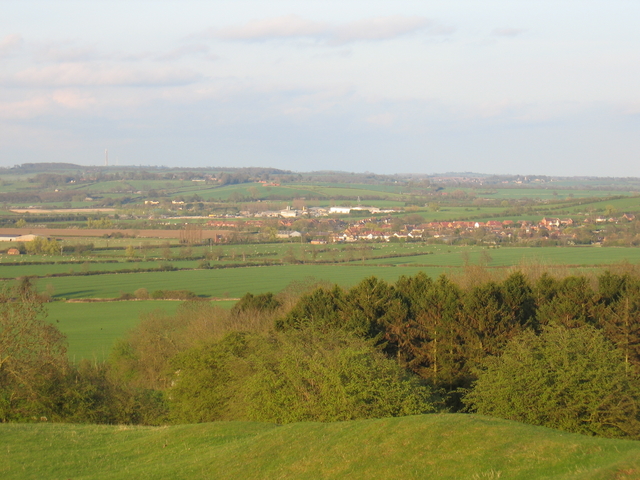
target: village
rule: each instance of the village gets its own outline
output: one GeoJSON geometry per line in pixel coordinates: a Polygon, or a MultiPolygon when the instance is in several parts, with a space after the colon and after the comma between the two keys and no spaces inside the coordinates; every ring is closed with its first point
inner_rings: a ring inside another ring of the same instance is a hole
{"type": "Polygon", "coordinates": [[[538,222],[527,220],[448,221],[420,222],[419,216],[394,217],[372,216],[360,219],[341,219],[336,214],[348,214],[353,212],[386,213],[373,207],[332,207],[328,209],[295,210],[288,208],[280,212],[273,212],[248,218],[211,219],[207,223],[207,227],[248,232],[261,232],[275,239],[294,239],[315,244],[334,243],[348,243],[362,241],[390,242],[399,241],[426,241],[432,243],[466,244],[533,243],[542,240],[568,245],[583,244],[600,244],[609,240],[619,240],[621,230],[627,237],[632,233],[633,241],[637,241],[635,229],[635,215],[626,213],[618,217],[588,216],[580,221],[570,218],[544,217],[538,222]],[[329,214],[331,218],[318,218],[329,214]],[[419,220],[411,224],[407,220],[419,220]],[[255,217],[268,217],[261,220],[255,217]],[[614,227],[607,231],[606,226],[614,227]]]}

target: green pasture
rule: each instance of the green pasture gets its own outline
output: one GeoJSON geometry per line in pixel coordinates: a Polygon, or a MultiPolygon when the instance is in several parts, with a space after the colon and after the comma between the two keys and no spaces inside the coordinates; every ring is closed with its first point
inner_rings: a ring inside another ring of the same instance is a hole
{"type": "Polygon", "coordinates": [[[236,268],[163,272],[109,274],[92,276],[57,277],[39,281],[38,288],[43,291],[50,285],[54,292],[54,298],[118,298],[123,292],[132,293],[139,288],[145,287],[150,292],[157,290],[190,290],[197,294],[217,298],[238,298],[248,293],[278,292],[294,281],[302,281],[310,277],[320,280],[325,280],[345,286],[352,286],[367,277],[374,275],[382,279],[393,282],[402,275],[414,275],[423,270],[433,276],[439,275],[445,269],[438,267],[431,268],[409,267],[388,267],[353,265],[306,265],[292,265],[236,268]]]}
{"type": "MultiPolygon", "coordinates": [[[[185,289],[192,291],[198,295],[220,298],[237,298],[247,293],[278,292],[294,281],[302,281],[310,277],[319,280],[324,280],[347,287],[352,286],[367,277],[374,276],[393,283],[402,275],[410,276],[422,271],[433,277],[462,266],[465,260],[462,255],[450,253],[448,258],[439,259],[437,254],[414,258],[408,257],[386,261],[370,259],[363,262],[356,257],[352,264],[328,265],[291,265],[163,272],[108,274],[96,276],[48,278],[40,282],[39,287],[42,291],[49,287],[54,293],[54,298],[117,298],[123,293],[132,293],[137,289],[143,287],[149,291],[185,289]],[[380,265],[388,262],[388,266],[380,265]]],[[[583,261],[579,263],[563,263],[561,265],[593,267],[601,265],[615,265],[614,256],[607,264],[599,263],[597,258],[590,263],[583,261]]],[[[490,266],[495,267],[511,264],[504,258],[500,259],[492,249],[490,266]]],[[[545,263],[544,257],[531,256],[526,260],[520,260],[514,264],[528,262],[552,266],[552,263],[545,263]]],[[[469,254],[469,262],[476,263],[483,261],[482,253],[476,251],[469,254]]],[[[558,252],[558,259],[566,262],[562,252],[558,252]]],[[[572,260],[577,262],[579,258],[575,256],[572,260]]]]}
{"type": "Polygon", "coordinates": [[[121,338],[132,328],[138,324],[141,314],[157,310],[172,314],[182,302],[177,301],[150,300],[146,301],[127,301],[84,303],[53,302],[47,305],[48,316],[46,320],[54,324],[67,337],[69,358],[73,361],[84,359],[101,361],[106,359],[112,346],[117,339],[121,338]]]}
{"type": "Polygon", "coordinates": [[[428,415],[328,423],[297,423],[285,425],[245,422],[228,422],[154,427],[55,424],[0,424],[0,476],[5,480],[36,480],[70,479],[79,480],[154,479],[279,479],[284,480],[347,479],[352,480],[387,479],[418,480],[426,479],[593,480],[629,480],[640,478],[640,441],[616,440],[584,436],[470,414],[432,414],[428,415]]]}
{"type": "Polygon", "coordinates": [[[199,262],[197,261],[175,261],[153,260],[151,261],[144,261],[130,262],[120,261],[116,263],[106,263],[100,262],[92,263],[86,262],[82,263],[66,264],[40,265],[29,265],[0,263],[0,279],[7,279],[16,278],[22,276],[34,276],[45,277],[49,274],[94,272],[98,271],[115,272],[123,270],[142,269],[151,269],[160,268],[165,265],[171,265],[177,268],[196,268],[199,262]]]}
{"type": "Polygon", "coordinates": [[[280,197],[291,198],[315,196],[315,192],[310,189],[285,186],[267,186],[257,183],[250,183],[248,184],[242,184],[219,186],[212,186],[208,188],[199,187],[197,190],[189,191],[189,195],[198,195],[206,200],[226,200],[234,193],[250,198],[263,199],[268,199],[271,195],[280,197]]]}
{"type": "Polygon", "coordinates": [[[356,186],[345,185],[334,185],[288,184],[277,186],[271,186],[255,183],[243,184],[220,186],[202,187],[189,191],[189,195],[197,194],[205,200],[216,199],[227,200],[231,194],[236,193],[251,198],[267,199],[271,196],[290,198],[313,197],[323,197],[329,199],[333,197],[345,197],[356,201],[358,196],[363,197],[373,196],[386,198],[390,200],[400,200],[400,194],[388,190],[384,188],[374,188],[375,186],[360,185],[356,186]]]}
{"type": "Polygon", "coordinates": [[[257,293],[282,290],[291,282],[309,277],[350,286],[371,275],[393,282],[401,275],[413,275],[421,270],[432,276],[470,264],[483,264],[491,268],[524,265],[552,266],[557,265],[580,268],[607,268],[623,263],[640,264],[640,248],[584,246],[562,247],[509,247],[493,248],[469,246],[432,245],[419,242],[406,243],[382,243],[337,245],[283,244],[229,245],[222,248],[224,256],[222,261],[210,260],[212,266],[265,261],[281,261],[292,254],[296,261],[307,262],[303,264],[290,264],[256,267],[241,267],[198,270],[198,260],[154,260],[134,262],[39,265],[0,265],[0,277],[11,278],[27,275],[39,275],[38,288],[53,294],[55,298],[115,298],[143,287],[150,291],[185,289],[200,295],[219,298],[230,297],[237,298],[248,292],[257,293]],[[155,268],[166,264],[194,270],[129,273],[117,273],[118,269],[155,268]],[[115,272],[102,275],[55,277],[46,277],[46,273],[104,270],[115,272]],[[339,263],[314,263],[313,254],[318,262],[326,261],[339,263]]]}
{"type": "Polygon", "coordinates": [[[616,188],[622,191],[636,191],[640,186],[637,178],[630,177],[624,178],[596,178],[580,179],[569,177],[565,177],[565,178],[554,180],[551,185],[562,187],[582,189],[616,188]]]}
{"type": "Polygon", "coordinates": [[[22,192],[30,190],[36,191],[37,186],[34,184],[26,181],[26,178],[17,178],[13,176],[0,176],[0,180],[3,182],[0,187],[2,191],[7,193],[12,192],[22,192]]]}
{"type": "MultiPolygon", "coordinates": [[[[587,246],[559,247],[504,247],[493,249],[482,247],[448,246],[439,245],[427,246],[418,243],[413,250],[417,253],[426,251],[434,254],[378,259],[365,257],[365,264],[404,265],[422,265],[452,267],[462,267],[465,263],[474,264],[486,264],[490,267],[514,266],[533,264],[544,265],[591,266],[609,266],[626,262],[634,264],[640,263],[640,248],[607,247],[587,246]]],[[[372,252],[371,256],[396,253],[390,249],[386,249],[382,246],[372,252]]],[[[397,254],[406,254],[412,251],[411,246],[416,244],[406,244],[402,250],[398,249],[397,254]]]]}
{"type": "MultiPolygon", "coordinates": [[[[569,198],[602,197],[625,195],[630,195],[630,192],[611,190],[585,190],[563,189],[561,185],[555,188],[555,184],[543,187],[533,188],[521,187],[523,188],[490,188],[486,190],[466,189],[461,189],[482,198],[515,199],[525,198],[543,200],[561,200],[569,198]]],[[[449,187],[444,190],[451,192],[454,188],[449,187]]]]}
{"type": "Polygon", "coordinates": [[[88,184],[76,184],[76,188],[84,190],[84,189],[98,193],[105,193],[117,191],[141,191],[155,189],[155,190],[172,189],[176,189],[186,185],[190,186],[192,182],[176,180],[115,180],[111,181],[102,181],[98,183],[88,184]]]}
{"type": "Polygon", "coordinates": [[[632,197],[617,199],[610,199],[596,202],[592,202],[584,205],[580,205],[580,207],[585,209],[588,207],[597,210],[606,210],[610,206],[612,206],[619,211],[617,215],[625,213],[640,212],[640,197],[636,196],[632,197]]]}
{"type": "MultiPolygon", "coordinates": [[[[493,207],[489,206],[473,207],[468,206],[464,207],[442,205],[439,211],[436,212],[427,210],[423,210],[416,212],[422,216],[426,222],[437,221],[469,220],[481,219],[479,218],[485,217],[493,219],[498,215],[505,211],[505,207],[493,207]]],[[[407,211],[402,214],[405,215],[407,211]]]]}
{"type": "MultiPolygon", "coordinates": [[[[350,186],[343,186],[341,187],[314,187],[314,191],[328,198],[341,197],[345,197],[356,201],[358,197],[376,196],[385,198],[389,200],[399,200],[402,196],[401,194],[387,191],[370,189],[365,186],[358,188],[350,186]]],[[[363,199],[363,203],[368,201],[363,199]]]]}
{"type": "Polygon", "coordinates": [[[406,187],[397,185],[377,184],[355,184],[320,182],[315,183],[305,182],[296,183],[290,185],[299,185],[307,187],[330,188],[346,188],[363,190],[393,194],[400,194],[406,187]]]}

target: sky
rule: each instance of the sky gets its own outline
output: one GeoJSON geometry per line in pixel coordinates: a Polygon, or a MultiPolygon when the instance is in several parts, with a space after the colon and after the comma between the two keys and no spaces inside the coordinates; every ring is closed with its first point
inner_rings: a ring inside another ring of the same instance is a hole
{"type": "Polygon", "coordinates": [[[69,162],[84,165],[104,165],[107,148],[110,165],[153,165],[203,167],[272,167],[301,172],[321,170],[385,173],[475,172],[497,174],[640,176],[640,3],[636,0],[338,0],[207,0],[153,1],[131,0],[0,0],[0,167],[39,162],[69,162]]]}

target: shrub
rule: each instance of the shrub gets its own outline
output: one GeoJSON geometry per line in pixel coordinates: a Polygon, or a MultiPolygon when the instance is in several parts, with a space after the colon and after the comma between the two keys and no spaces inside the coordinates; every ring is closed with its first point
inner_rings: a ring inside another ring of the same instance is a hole
{"type": "Polygon", "coordinates": [[[188,350],[175,358],[173,366],[176,373],[173,386],[168,392],[173,419],[178,422],[203,422],[217,420],[252,420],[282,423],[302,421],[331,421],[417,414],[435,411],[435,397],[430,389],[392,360],[388,359],[364,340],[339,332],[324,334],[309,330],[264,336],[253,334],[231,333],[218,342],[188,350]]]}
{"type": "Polygon", "coordinates": [[[149,294],[147,289],[145,288],[140,288],[136,290],[135,290],[134,294],[136,298],[141,299],[147,299],[149,298],[149,294]]]}
{"type": "Polygon", "coordinates": [[[584,326],[579,328],[548,327],[538,336],[529,331],[512,340],[506,347],[501,357],[491,357],[485,361],[485,369],[479,376],[473,388],[465,397],[464,402],[478,413],[579,433],[614,437],[627,435],[639,437],[638,409],[640,405],[640,392],[638,380],[625,366],[621,353],[593,327],[584,326]]]}

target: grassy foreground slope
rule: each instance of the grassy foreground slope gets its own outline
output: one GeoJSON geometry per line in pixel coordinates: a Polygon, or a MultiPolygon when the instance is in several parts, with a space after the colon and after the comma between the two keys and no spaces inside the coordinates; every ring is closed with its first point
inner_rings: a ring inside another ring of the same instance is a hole
{"type": "Polygon", "coordinates": [[[495,479],[640,479],[640,442],[594,438],[475,415],[442,414],[333,423],[301,423],[279,426],[264,423],[226,422],[165,427],[139,427],[51,424],[0,424],[0,479],[182,479],[205,478],[228,479],[316,479],[320,478],[379,479],[495,479]]]}

